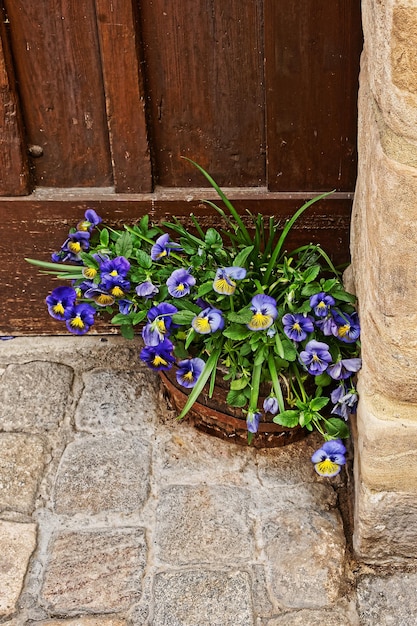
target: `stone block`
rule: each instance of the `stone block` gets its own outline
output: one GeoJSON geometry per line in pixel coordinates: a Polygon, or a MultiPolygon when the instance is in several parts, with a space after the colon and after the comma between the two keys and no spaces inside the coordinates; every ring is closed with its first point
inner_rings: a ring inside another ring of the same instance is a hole
{"type": "Polygon", "coordinates": [[[36,626],[126,626],[127,622],[124,618],[114,617],[109,617],[104,615],[102,616],[96,616],[90,617],[84,616],[68,619],[51,620],[36,622],[36,626]]]}
{"type": "Polygon", "coordinates": [[[295,509],[280,513],[279,517],[265,523],[263,529],[263,538],[267,560],[266,568],[272,592],[278,603],[286,607],[303,609],[310,608],[329,608],[338,598],[342,581],[345,552],[345,539],[342,523],[338,512],[319,512],[295,509]]]}
{"type": "Polygon", "coordinates": [[[11,431],[24,431],[34,433],[51,430],[58,427],[64,416],[71,389],[73,377],[73,370],[67,366],[50,362],[37,361],[28,363],[9,365],[2,376],[0,391],[0,430],[11,431]]]}
{"type": "Polygon", "coordinates": [[[17,523],[4,521],[0,521],[0,617],[4,617],[11,616],[15,611],[15,606],[21,592],[30,557],[36,546],[36,525],[32,523],[17,523]]]}
{"type": "Polygon", "coordinates": [[[357,615],[352,612],[347,613],[336,610],[328,611],[303,609],[303,610],[284,614],[267,621],[265,626],[354,626],[359,626],[359,620],[357,615]]]}
{"type": "Polygon", "coordinates": [[[84,388],[75,413],[76,426],[78,430],[94,433],[99,432],[116,430],[149,432],[155,422],[160,410],[158,406],[157,386],[153,374],[140,371],[124,371],[97,369],[84,373],[83,378],[84,388]]]}
{"type": "Polygon", "coordinates": [[[244,571],[235,572],[205,571],[200,568],[196,570],[161,573],[156,575],[154,586],[154,609],[153,626],[225,626],[255,626],[252,610],[249,575],[244,571]]]}
{"type": "Polygon", "coordinates": [[[368,562],[384,565],[417,557],[417,505],[415,493],[387,492],[370,490],[357,479],[353,544],[356,553],[364,560],[368,562]]]}
{"type": "Polygon", "coordinates": [[[253,558],[253,532],[252,523],[248,515],[250,499],[248,491],[240,488],[224,486],[209,487],[203,486],[198,487],[174,485],[163,490],[160,495],[157,515],[155,537],[157,548],[157,555],[160,561],[177,565],[200,563],[212,563],[241,562],[253,558]]]}
{"type": "Polygon", "coordinates": [[[56,534],[49,549],[49,559],[47,563],[41,595],[42,604],[47,610],[58,613],[73,612],[93,612],[100,613],[124,611],[140,599],[143,574],[146,562],[146,549],[144,531],[135,529],[97,530],[87,531],[63,531],[56,534]]]}
{"type": "Polygon", "coordinates": [[[0,433],[0,510],[15,511],[28,514],[32,513],[34,507],[37,490],[42,474],[45,461],[45,447],[42,438],[38,436],[32,436],[21,433],[0,433]]]}
{"type": "Polygon", "coordinates": [[[58,471],[53,495],[54,507],[57,513],[71,515],[79,513],[95,514],[105,511],[111,511],[127,513],[142,509],[148,494],[150,467],[150,446],[137,436],[129,434],[111,434],[109,435],[89,436],[83,437],[69,444],[63,454],[58,471]]]}
{"type": "Polygon", "coordinates": [[[417,596],[415,592],[417,584],[417,573],[400,572],[386,577],[379,577],[367,576],[359,581],[357,589],[358,609],[361,626],[388,626],[392,625],[405,626],[415,626],[417,611],[417,596]]]}

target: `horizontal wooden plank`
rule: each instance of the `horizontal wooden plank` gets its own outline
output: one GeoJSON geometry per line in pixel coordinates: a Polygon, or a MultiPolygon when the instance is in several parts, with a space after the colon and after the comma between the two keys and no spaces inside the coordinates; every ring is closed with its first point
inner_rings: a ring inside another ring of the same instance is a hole
{"type": "MultiPolygon", "coordinates": [[[[51,319],[46,312],[44,300],[48,292],[58,284],[54,279],[40,274],[38,270],[24,261],[25,256],[49,261],[52,252],[58,249],[66,237],[69,228],[78,222],[87,208],[93,208],[110,224],[117,227],[136,221],[143,215],[149,214],[155,223],[169,219],[175,215],[191,228],[190,213],[195,214],[204,228],[211,226],[219,227],[219,219],[214,210],[202,203],[201,198],[209,198],[209,190],[192,190],[187,199],[175,197],[160,190],[159,195],[149,194],[145,197],[121,194],[105,195],[100,199],[87,197],[88,193],[77,195],[68,192],[67,199],[16,198],[0,200],[0,222],[2,226],[2,237],[0,241],[0,280],[3,295],[0,301],[0,335],[66,334],[61,324],[51,319]]],[[[351,199],[336,198],[321,201],[311,207],[297,224],[288,243],[291,248],[311,241],[320,243],[331,255],[335,263],[343,263],[349,261],[349,236],[351,199]]],[[[283,199],[259,192],[243,196],[243,189],[227,194],[243,216],[247,210],[267,216],[274,215],[284,223],[302,203],[301,197],[283,199]]],[[[106,333],[114,332],[113,327],[103,323],[95,325],[94,332],[106,333]]]]}

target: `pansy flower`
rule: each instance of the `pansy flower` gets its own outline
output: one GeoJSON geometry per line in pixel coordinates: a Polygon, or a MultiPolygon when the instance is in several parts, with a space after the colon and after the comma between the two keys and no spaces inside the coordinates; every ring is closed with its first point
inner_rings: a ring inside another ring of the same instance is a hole
{"type": "Polygon", "coordinates": [[[301,314],[294,314],[288,313],[283,316],[282,321],[285,334],[293,341],[300,342],[306,339],[308,333],[313,332],[314,328],[313,319],[309,316],[305,316],[301,314]]]}
{"type": "Polygon", "coordinates": [[[88,250],[89,246],[90,232],[78,231],[70,234],[62,246],[60,252],[52,256],[53,260],[55,260],[54,256],[58,256],[60,261],[71,261],[80,262],[80,253],[88,250]]]}
{"type": "Polygon", "coordinates": [[[270,414],[275,415],[278,413],[279,407],[277,398],[273,396],[270,396],[264,400],[263,404],[263,408],[266,414],[267,413],[272,413],[270,414]]]}
{"type": "Polygon", "coordinates": [[[94,321],[95,310],[93,306],[87,303],[81,303],[70,308],[65,311],[66,328],[71,332],[78,335],[82,335],[88,332],[89,328],[93,325],[94,321]]]}
{"type": "Polygon", "coordinates": [[[171,341],[165,338],[162,342],[154,346],[145,346],[140,353],[140,359],[146,363],[151,369],[159,371],[160,370],[167,370],[171,369],[172,365],[175,361],[175,358],[172,353],[174,347],[171,341]]]}
{"type": "Polygon", "coordinates": [[[257,433],[259,426],[260,419],[261,415],[259,412],[253,412],[249,411],[247,415],[246,423],[248,432],[253,433],[257,433]]]}
{"type": "Polygon", "coordinates": [[[341,314],[337,313],[333,313],[334,326],[332,330],[334,336],[335,336],[345,343],[353,343],[360,337],[360,327],[357,312],[350,315],[346,313],[341,314]]]}
{"type": "Polygon", "coordinates": [[[98,306],[103,307],[111,306],[115,301],[115,297],[111,294],[105,289],[98,285],[94,285],[87,289],[84,294],[85,297],[94,301],[98,306]]]}
{"type": "Polygon", "coordinates": [[[321,318],[326,317],[330,310],[330,307],[335,304],[334,298],[330,295],[324,292],[320,292],[310,297],[310,305],[314,312],[317,317],[321,318]]]}
{"type": "Polygon", "coordinates": [[[325,442],[321,448],[314,452],[310,460],[314,463],[315,471],[321,476],[330,477],[334,477],[340,472],[341,468],[346,462],[345,453],[346,453],[346,449],[340,439],[325,442]]]}
{"type": "Polygon", "coordinates": [[[142,335],[145,345],[149,346],[153,346],[157,345],[169,336],[172,325],[172,315],[179,310],[173,305],[169,303],[163,303],[151,308],[147,313],[148,322],[144,327],[142,331],[142,335]]]}
{"type": "Polygon", "coordinates": [[[331,401],[333,402],[334,406],[330,413],[340,416],[347,422],[349,415],[356,413],[358,399],[358,395],[355,388],[346,389],[345,384],[341,383],[338,387],[331,392],[331,401]]]}
{"type": "Polygon", "coordinates": [[[170,295],[176,298],[180,298],[185,296],[190,293],[190,288],[195,285],[196,281],[194,277],[190,273],[190,272],[183,268],[172,271],[171,275],[166,282],[170,295]]]}
{"type": "Polygon", "coordinates": [[[224,328],[224,321],[222,313],[219,309],[208,307],[202,311],[193,319],[191,323],[192,327],[197,333],[202,334],[208,334],[213,333],[224,328]]]}
{"type": "Polygon", "coordinates": [[[102,222],[102,218],[92,209],[87,209],[85,213],[85,217],[77,226],[77,230],[82,231],[90,231],[97,225],[102,222]]]}
{"type": "Polygon", "coordinates": [[[135,288],[135,290],[138,296],[146,298],[149,298],[155,295],[159,292],[159,288],[156,286],[150,281],[146,281],[141,283],[135,288]]]}
{"type": "Polygon", "coordinates": [[[65,321],[65,311],[74,306],[77,296],[76,291],[71,287],[62,286],[54,289],[51,294],[46,297],[46,302],[49,314],[55,319],[62,321],[65,321]]]}
{"type": "Polygon", "coordinates": [[[362,362],[360,358],[350,358],[348,359],[342,359],[333,364],[328,367],[327,372],[334,380],[341,380],[349,378],[352,374],[358,372],[361,367],[362,362]]]}
{"type": "Polygon", "coordinates": [[[178,383],[186,388],[190,388],[194,387],[205,366],[204,360],[200,358],[193,358],[191,359],[181,360],[178,364],[178,369],[176,373],[176,378],[178,383]]]}
{"type": "Polygon", "coordinates": [[[171,241],[169,234],[164,234],[158,237],[154,245],[152,246],[150,254],[152,260],[157,261],[169,255],[172,249],[182,250],[181,246],[177,243],[171,241]]]}
{"type": "Polygon", "coordinates": [[[240,280],[246,277],[246,269],[241,267],[235,266],[230,267],[220,268],[216,271],[215,278],[213,284],[213,288],[215,292],[224,295],[233,295],[236,289],[236,284],[235,280],[240,280]]]}
{"type": "Polygon", "coordinates": [[[273,323],[278,314],[276,300],[269,296],[262,294],[258,294],[252,298],[251,304],[250,308],[254,314],[251,320],[247,325],[250,330],[256,331],[268,329],[273,323]]]}
{"type": "Polygon", "coordinates": [[[319,375],[325,371],[332,360],[328,345],[323,342],[319,342],[315,340],[311,340],[305,345],[305,350],[300,352],[300,360],[306,367],[308,372],[314,376],[319,375]]]}

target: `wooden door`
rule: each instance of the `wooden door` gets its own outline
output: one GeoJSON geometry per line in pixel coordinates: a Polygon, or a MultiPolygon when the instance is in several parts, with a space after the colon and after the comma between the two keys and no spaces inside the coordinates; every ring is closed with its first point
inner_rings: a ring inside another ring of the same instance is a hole
{"type": "Polygon", "coordinates": [[[75,224],[88,206],[96,209],[104,218],[118,225],[149,213],[156,221],[173,214],[187,218],[192,211],[209,224],[213,217],[200,199],[211,196],[202,177],[180,156],[188,156],[203,165],[228,192],[238,209],[288,217],[303,201],[321,191],[337,189],[332,198],[315,205],[299,225],[298,239],[320,240],[338,261],[347,261],[350,212],[356,176],[356,106],[361,43],[360,0],[303,0],[294,4],[268,0],[76,0],[3,0],[0,60],[2,111],[0,187],[0,278],[2,288],[0,334],[59,334],[63,327],[46,316],[43,299],[54,283],[23,262],[24,256],[48,259],[64,240],[69,226],[75,224]]]}

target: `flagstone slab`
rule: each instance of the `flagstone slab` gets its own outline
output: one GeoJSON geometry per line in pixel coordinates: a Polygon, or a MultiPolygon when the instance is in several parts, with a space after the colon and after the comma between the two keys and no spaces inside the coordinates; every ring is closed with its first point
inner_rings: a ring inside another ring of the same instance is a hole
{"type": "Polygon", "coordinates": [[[72,386],[73,376],[73,370],[68,366],[52,362],[34,361],[29,363],[8,365],[2,376],[0,390],[0,429],[7,431],[22,431],[34,433],[51,430],[57,428],[64,417],[72,386]]]}
{"type": "Polygon", "coordinates": [[[336,611],[321,611],[304,609],[304,610],[284,614],[267,621],[265,626],[359,626],[359,621],[357,615],[336,611]]]}
{"type": "Polygon", "coordinates": [[[0,521],[0,617],[5,617],[10,616],[14,613],[16,604],[22,589],[23,584],[30,557],[36,546],[36,524],[32,523],[19,523],[4,521],[0,521]]]}
{"type": "Polygon", "coordinates": [[[399,572],[390,576],[382,577],[367,576],[360,580],[357,587],[358,607],[361,626],[386,626],[390,625],[415,626],[417,613],[417,596],[415,592],[417,585],[417,572],[399,572]]]}
{"type": "Polygon", "coordinates": [[[110,434],[112,435],[85,436],[69,444],[63,454],[58,471],[53,496],[54,508],[57,513],[71,515],[79,513],[96,514],[102,511],[111,511],[128,513],[142,508],[147,498],[149,487],[150,463],[150,446],[139,437],[128,434],[110,434]]]}
{"type": "Polygon", "coordinates": [[[127,622],[124,618],[114,617],[110,617],[102,615],[104,616],[83,617],[79,617],[71,619],[48,620],[46,621],[36,622],[36,626],[126,626],[127,622]]]}
{"type": "Polygon", "coordinates": [[[78,430],[93,433],[116,430],[149,432],[155,421],[160,411],[158,403],[158,383],[151,372],[98,369],[83,373],[84,388],[77,407],[75,415],[76,426],[78,430]]]}
{"type": "Polygon", "coordinates": [[[324,511],[319,513],[312,510],[298,510],[293,508],[287,511],[281,511],[277,517],[265,523],[263,529],[263,537],[267,561],[266,565],[271,589],[278,603],[284,606],[294,608],[323,608],[331,606],[339,596],[343,573],[345,550],[345,538],[340,515],[335,511],[324,511]]]}
{"type": "Polygon", "coordinates": [[[42,438],[36,435],[32,436],[21,433],[0,433],[0,510],[15,511],[28,514],[33,512],[38,485],[41,479],[45,462],[45,446],[42,438]]]}
{"type": "Polygon", "coordinates": [[[163,490],[160,495],[157,513],[155,536],[158,556],[161,562],[179,565],[198,563],[210,563],[241,562],[253,558],[254,543],[252,523],[249,517],[249,493],[244,489],[220,485],[215,487],[173,485],[163,490]]]}
{"type": "Polygon", "coordinates": [[[195,570],[175,572],[160,573],[155,577],[154,590],[154,614],[151,626],[254,626],[250,587],[250,579],[248,573],[242,571],[234,572],[205,571],[199,568],[195,570]]]}
{"type": "Polygon", "coordinates": [[[46,568],[41,595],[43,607],[52,612],[114,612],[126,610],[141,598],[142,579],[147,555],[144,532],[139,529],[102,530],[85,531],[63,531],[56,534],[49,548],[49,558],[46,568]]]}

